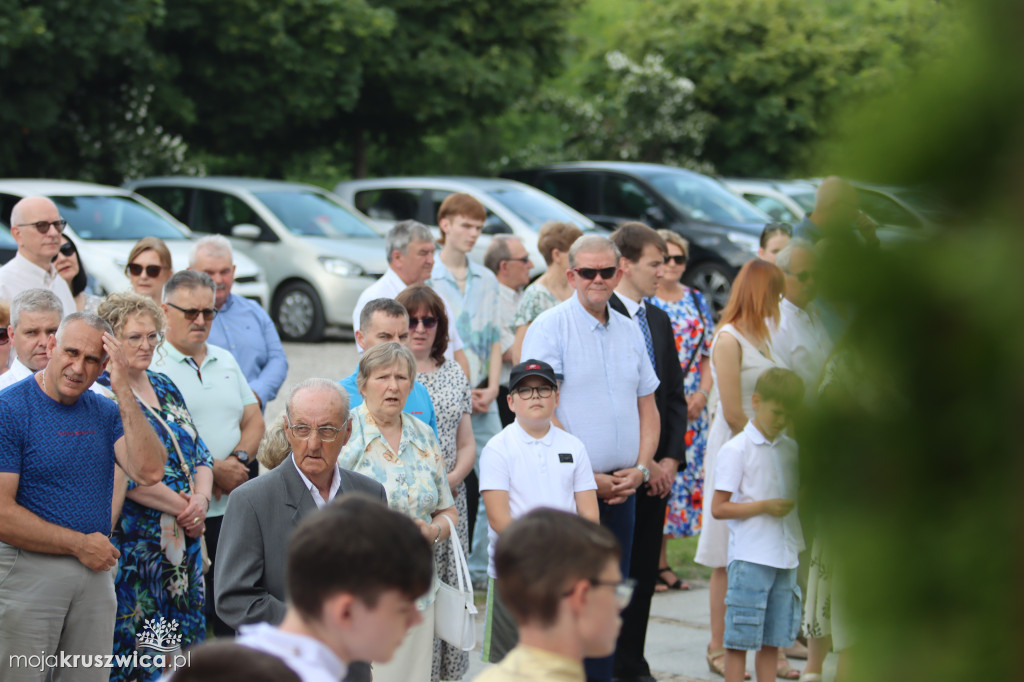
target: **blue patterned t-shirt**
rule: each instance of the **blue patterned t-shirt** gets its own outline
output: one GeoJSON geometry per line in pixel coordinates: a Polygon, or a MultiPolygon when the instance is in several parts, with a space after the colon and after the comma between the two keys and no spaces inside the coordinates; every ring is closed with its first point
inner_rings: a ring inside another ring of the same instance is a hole
{"type": "Polygon", "coordinates": [[[111,509],[115,458],[113,444],[124,435],[118,408],[114,402],[89,391],[84,392],[73,405],[64,405],[46,396],[33,375],[0,392],[0,472],[20,474],[16,502],[47,522],[86,534],[97,532],[109,535],[111,530],[111,509]]]}

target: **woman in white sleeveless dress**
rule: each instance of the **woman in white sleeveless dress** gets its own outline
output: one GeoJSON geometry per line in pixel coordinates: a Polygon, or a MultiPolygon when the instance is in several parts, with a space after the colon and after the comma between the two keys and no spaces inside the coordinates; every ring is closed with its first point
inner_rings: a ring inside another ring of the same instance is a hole
{"type": "Polygon", "coordinates": [[[739,432],[753,415],[752,398],[757,378],[765,371],[775,366],[769,343],[769,324],[778,324],[780,300],[784,289],[784,275],[775,265],[764,261],[753,260],[745,264],[734,281],[729,301],[722,314],[712,348],[711,369],[719,394],[719,400],[709,431],[705,461],[705,473],[702,526],[695,561],[713,569],[710,587],[711,639],[706,660],[712,673],[724,674],[725,599],[727,588],[727,574],[728,528],[725,521],[712,518],[711,509],[718,449],[739,432]]]}

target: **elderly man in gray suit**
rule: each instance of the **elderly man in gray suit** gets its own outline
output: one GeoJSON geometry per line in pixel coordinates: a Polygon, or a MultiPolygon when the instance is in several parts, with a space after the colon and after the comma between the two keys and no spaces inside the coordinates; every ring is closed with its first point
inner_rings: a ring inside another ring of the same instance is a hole
{"type": "Polygon", "coordinates": [[[240,625],[263,622],[278,625],[285,616],[286,557],[290,534],[303,518],[343,493],[358,491],[378,497],[386,504],[386,493],[379,483],[363,475],[342,469],[336,464],[340,451],[351,435],[348,395],[335,381],[314,378],[303,381],[291,391],[286,408],[285,436],[292,452],[270,473],[246,482],[232,493],[224,518],[215,568],[215,605],[218,615],[236,631],[240,625]]]}

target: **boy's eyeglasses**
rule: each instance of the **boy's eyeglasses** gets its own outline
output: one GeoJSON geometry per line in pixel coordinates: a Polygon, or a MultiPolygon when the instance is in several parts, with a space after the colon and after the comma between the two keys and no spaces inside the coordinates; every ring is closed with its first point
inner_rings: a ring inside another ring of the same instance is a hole
{"type": "MultiPolygon", "coordinates": [[[[629,604],[632,598],[636,585],[636,581],[630,578],[626,578],[619,582],[610,582],[593,579],[589,579],[589,583],[595,587],[602,586],[612,587],[614,590],[614,594],[617,606],[620,611],[626,608],[629,604]]],[[[564,593],[563,596],[568,596],[572,594],[572,590],[564,593]]]]}
{"type": "Polygon", "coordinates": [[[409,320],[410,330],[416,329],[421,322],[425,329],[432,329],[436,327],[438,323],[438,318],[434,316],[426,316],[418,318],[410,315],[409,320]]]}
{"type": "Polygon", "coordinates": [[[186,320],[191,322],[196,320],[199,315],[202,314],[205,321],[212,321],[218,311],[212,308],[198,309],[197,308],[185,309],[167,301],[167,305],[181,312],[186,320]]]}
{"type": "Polygon", "coordinates": [[[133,276],[140,276],[145,271],[146,275],[151,278],[157,278],[163,269],[163,266],[157,265],[148,265],[144,266],[140,264],[130,263],[126,267],[126,271],[133,276]]]}
{"type": "Polygon", "coordinates": [[[302,440],[308,440],[315,430],[320,440],[325,443],[333,442],[344,429],[325,425],[315,428],[308,425],[299,423],[293,425],[289,422],[288,428],[294,436],[302,440]]]}
{"type": "Polygon", "coordinates": [[[677,265],[681,266],[686,264],[688,260],[688,256],[684,254],[668,256],[664,256],[664,264],[667,265],[671,262],[673,262],[677,265]]]}
{"type": "Polygon", "coordinates": [[[582,279],[589,280],[593,280],[599,275],[604,280],[609,280],[613,278],[617,272],[618,268],[616,266],[613,266],[599,269],[595,268],[578,267],[573,269],[582,279]]]}
{"type": "Polygon", "coordinates": [[[67,225],[67,221],[62,219],[61,220],[51,221],[40,221],[32,223],[14,225],[18,227],[35,227],[41,235],[48,233],[51,227],[56,228],[58,233],[62,233],[67,225]]]}
{"type": "Polygon", "coordinates": [[[518,387],[512,390],[519,398],[525,400],[533,398],[535,394],[541,398],[547,398],[551,396],[555,389],[549,385],[543,386],[532,386],[534,387],[524,386],[518,387]]]}

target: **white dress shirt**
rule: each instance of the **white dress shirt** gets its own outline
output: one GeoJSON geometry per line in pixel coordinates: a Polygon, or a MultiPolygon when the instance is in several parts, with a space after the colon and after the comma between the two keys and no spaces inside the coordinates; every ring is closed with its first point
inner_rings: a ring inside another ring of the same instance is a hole
{"type": "Polygon", "coordinates": [[[825,367],[833,347],[832,341],[813,303],[803,310],[787,299],[783,299],[780,305],[780,320],[778,326],[772,329],[770,341],[773,353],[781,365],[797,373],[804,382],[806,399],[809,403],[817,393],[825,367]]]}
{"type": "Polygon", "coordinates": [[[336,464],[333,469],[333,475],[328,495],[328,500],[324,500],[315,484],[305,476],[299,467],[295,459],[294,453],[290,453],[292,463],[299,474],[304,484],[310,492],[318,509],[322,509],[327,503],[335,498],[340,488],[340,474],[336,464]]]}
{"type": "Polygon", "coordinates": [[[242,625],[235,643],[273,655],[281,660],[298,675],[303,682],[339,682],[347,675],[347,666],[338,656],[321,641],[304,635],[285,632],[275,626],[265,623],[251,625],[242,625]]]}
{"type": "Polygon", "coordinates": [[[563,375],[556,417],[565,429],[584,443],[595,473],[606,473],[637,465],[639,452],[640,426],[637,399],[654,393],[659,384],[639,328],[633,321],[609,308],[607,323],[602,323],[586,310],[575,295],[541,314],[527,330],[521,357],[541,360],[551,365],[555,373],[563,375]]]}
{"type": "MultiPolygon", "coordinates": [[[[730,440],[719,450],[714,482],[714,489],[731,492],[731,502],[742,503],[781,498],[795,501],[798,487],[797,444],[793,439],[781,434],[770,443],[752,422],[748,422],[741,433],[730,440]]],[[[781,569],[795,568],[798,564],[798,553],[804,549],[804,541],[796,506],[786,517],[777,518],[768,514],[761,514],[745,519],[728,519],[729,536],[728,561],[740,560],[781,569]]]]}
{"type": "MultiPolygon", "coordinates": [[[[359,329],[361,311],[369,301],[379,298],[394,298],[409,286],[399,276],[392,268],[388,267],[384,275],[368,287],[360,294],[353,312],[353,330],[359,329]]],[[[442,295],[438,294],[444,303],[449,322],[449,343],[444,355],[445,359],[454,360],[454,352],[463,349],[463,342],[455,327],[455,320],[449,303],[442,295]]],[[[362,349],[357,347],[359,354],[363,353],[362,349]]]]}
{"type": "Polygon", "coordinates": [[[55,267],[51,264],[48,271],[26,259],[19,250],[11,260],[0,268],[0,300],[12,301],[16,295],[27,289],[40,288],[52,291],[61,302],[64,316],[77,311],[77,307],[68,285],[63,278],[57,274],[55,267]]]}

